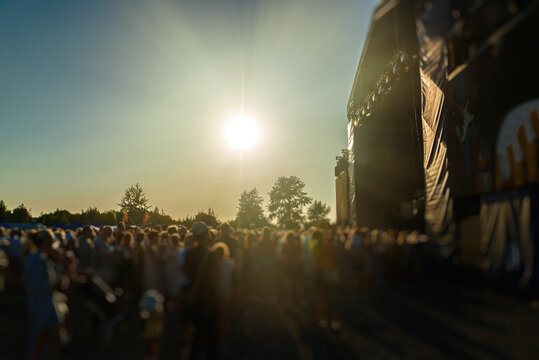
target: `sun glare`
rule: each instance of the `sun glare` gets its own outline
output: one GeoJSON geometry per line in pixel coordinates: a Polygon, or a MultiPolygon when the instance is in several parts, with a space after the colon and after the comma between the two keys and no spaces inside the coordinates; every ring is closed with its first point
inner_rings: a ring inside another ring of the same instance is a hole
{"type": "Polygon", "coordinates": [[[238,116],[231,119],[226,128],[226,137],[231,147],[236,148],[243,149],[250,148],[257,142],[259,135],[259,130],[256,124],[253,120],[247,117],[243,116],[238,116]]]}

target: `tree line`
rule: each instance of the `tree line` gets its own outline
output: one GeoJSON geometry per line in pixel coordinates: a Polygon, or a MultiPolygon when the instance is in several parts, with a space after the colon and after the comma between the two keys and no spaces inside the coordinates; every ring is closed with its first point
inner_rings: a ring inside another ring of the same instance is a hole
{"type": "MultiPolygon", "coordinates": [[[[136,183],[125,190],[123,196],[118,204],[119,210],[111,210],[101,211],[95,207],[90,207],[77,213],[72,213],[67,210],[58,209],[49,213],[43,213],[36,218],[32,218],[31,211],[22,204],[10,211],[2,199],[0,202],[0,222],[13,223],[25,223],[34,222],[50,226],[63,226],[92,224],[101,225],[115,225],[121,221],[127,220],[127,224],[138,225],[144,224],[159,225],[181,224],[189,228],[195,221],[203,221],[209,225],[215,227],[221,222],[215,210],[211,207],[206,210],[200,210],[194,215],[175,219],[156,206],[152,210],[149,201],[140,184],[136,183]]],[[[327,217],[331,208],[321,201],[312,199],[304,190],[305,184],[298,176],[278,177],[269,194],[269,202],[266,216],[263,205],[263,199],[256,188],[244,191],[240,196],[235,217],[230,223],[233,227],[244,228],[259,228],[265,226],[277,226],[284,229],[297,229],[310,226],[327,227],[331,223],[327,217]]]]}

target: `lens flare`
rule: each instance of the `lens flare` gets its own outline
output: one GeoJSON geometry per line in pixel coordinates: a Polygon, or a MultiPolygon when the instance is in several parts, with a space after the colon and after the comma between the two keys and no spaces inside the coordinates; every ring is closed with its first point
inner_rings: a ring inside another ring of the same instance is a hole
{"type": "Polygon", "coordinates": [[[226,137],[231,147],[235,148],[242,149],[250,148],[255,145],[259,137],[259,130],[255,122],[251,119],[245,116],[238,116],[231,119],[226,128],[226,137]]]}

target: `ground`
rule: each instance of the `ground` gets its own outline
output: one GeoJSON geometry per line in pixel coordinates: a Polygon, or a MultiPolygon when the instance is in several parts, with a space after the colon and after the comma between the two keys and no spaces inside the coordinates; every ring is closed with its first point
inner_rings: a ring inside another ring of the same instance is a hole
{"type": "Polygon", "coordinates": [[[280,304],[256,304],[249,307],[244,325],[244,330],[236,335],[238,355],[246,359],[394,359],[536,359],[539,352],[539,312],[534,303],[511,296],[496,294],[488,290],[474,290],[453,284],[424,281],[413,283],[403,283],[359,297],[340,295],[337,308],[343,327],[338,331],[318,328],[309,323],[307,312],[300,307],[287,307],[280,304]]]}
{"type": "MultiPolygon", "coordinates": [[[[273,297],[246,300],[233,317],[230,353],[222,358],[241,359],[475,359],[536,359],[539,352],[539,303],[513,294],[501,294],[485,288],[478,288],[449,281],[423,279],[414,281],[402,281],[361,294],[337,290],[336,310],[342,325],[340,330],[319,327],[312,319],[309,303],[293,305],[273,297]]],[[[84,359],[102,359],[143,358],[145,343],[139,340],[137,327],[128,327],[107,344],[97,344],[92,341],[76,341],[65,354],[63,358],[84,359]]],[[[14,302],[2,293],[0,312],[0,359],[20,359],[23,353],[24,319],[21,315],[22,302],[14,302]]],[[[175,333],[163,339],[161,357],[165,359],[180,359],[190,344],[184,344],[175,333]]]]}

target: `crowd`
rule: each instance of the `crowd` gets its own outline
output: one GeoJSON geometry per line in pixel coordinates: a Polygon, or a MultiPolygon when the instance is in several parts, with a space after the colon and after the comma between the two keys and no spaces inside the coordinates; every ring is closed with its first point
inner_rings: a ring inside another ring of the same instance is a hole
{"type": "Polygon", "coordinates": [[[312,228],[301,232],[266,229],[235,230],[225,223],[214,229],[198,221],[189,230],[183,226],[154,227],[150,228],[127,227],[122,222],[116,227],[105,226],[101,228],[89,226],[72,231],[49,229],[24,231],[0,228],[0,293],[6,282],[19,283],[25,288],[26,318],[26,355],[28,359],[61,358],[70,344],[81,338],[90,338],[103,344],[111,340],[122,326],[136,326],[149,358],[158,356],[162,337],[168,336],[190,345],[187,357],[195,359],[219,357],[231,353],[230,341],[233,319],[248,303],[265,302],[270,304],[277,302],[306,309],[317,327],[339,330],[341,323],[335,310],[334,295],[342,288],[361,295],[384,283],[422,270],[422,236],[413,233],[332,227],[325,229],[312,228]]]}

